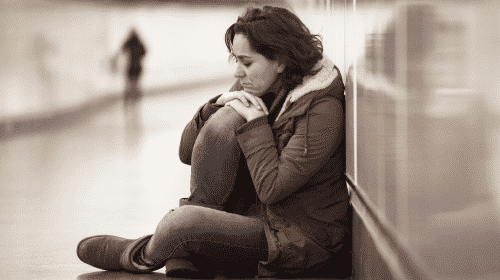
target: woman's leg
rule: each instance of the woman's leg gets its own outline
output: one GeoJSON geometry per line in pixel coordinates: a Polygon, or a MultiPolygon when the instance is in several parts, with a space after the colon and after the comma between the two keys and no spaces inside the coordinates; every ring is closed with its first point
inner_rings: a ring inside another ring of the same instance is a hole
{"type": "MultiPolygon", "coordinates": [[[[94,236],[83,239],[77,246],[77,256],[84,262],[95,267],[106,270],[125,271],[139,273],[147,273],[162,268],[168,261],[185,260],[190,261],[205,260],[209,263],[194,268],[228,266],[255,270],[259,260],[267,260],[268,256],[267,242],[262,221],[257,218],[247,217],[203,207],[187,205],[170,211],[159,223],[154,234],[135,239],[128,239],[107,235],[94,236]]],[[[186,263],[181,263],[181,267],[173,267],[169,265],[170,269],[186,269],[186,263]]]]}
{"type": "Polygon", "coordinates": [[[188,205],[171,210],[161,221],[158,225],[155,232],[143,250],[143,257],[146,262],[156,264],[162,264],[173,258],[180,258],[201,257],[213,261],[221,263],[256,263],[261,260],[267,260],[268,254],[267,242],[262,221],[257,218],[251,218],[208,208],[188,205]]]}
{"type": "Polygon", "coordinates": [[[237,128],[244,124],[245,120],[233,109],[229,107],[223,107],[210,117],[200,132],[193,148],[191,166],[191,178],[190,185],[191,195],[187,202],[181,204],[187,204],[205,206],[213,206],[214,209],[222,210],[233,190],[240,166],[241,150],[237,141],[236,132],[237,128]]]}

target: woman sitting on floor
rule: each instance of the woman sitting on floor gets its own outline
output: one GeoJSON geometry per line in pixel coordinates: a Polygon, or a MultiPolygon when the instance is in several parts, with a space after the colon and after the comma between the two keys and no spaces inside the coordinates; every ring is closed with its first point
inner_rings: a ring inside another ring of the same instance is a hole
{"type": "Polygon", "coordinates": [[[256,275],[270,277],[348,277],[350,273],[350,248],[346,245],[350,234],[349,198],[344,178],[345,166],[345,111],[344,87],[339,70],[323,53],[322,43],[317,35],[313,35],[297,16],[286,9],[267,6],[261,9],[251,8],[226,30],[225,40],[228,49],[238,64],[234,75],[237,80],[229,92],[215,97],[201,107],[183,132],[180,148],[181,161],[192,166],[191,197],[181,200],[181,206],[167,213],[157,226],[155,233],[134,240],[105,235],[94,236],[83,239],[78,245],[77,254],[82,261],[95,267],[107,270],[147,273],[165,267],[169,276],[181,271],[180,276],[196,278],[212,278],[218,270],[231,277],[252,277],[256,275]]]}

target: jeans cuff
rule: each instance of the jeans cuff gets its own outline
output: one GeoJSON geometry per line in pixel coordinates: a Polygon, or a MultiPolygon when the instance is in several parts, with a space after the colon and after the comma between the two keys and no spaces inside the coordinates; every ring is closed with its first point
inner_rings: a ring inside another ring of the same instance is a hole
{"type": "Polygon", "coordinates": [[[179,201],[179,206],[191,205],[214,209],[216,210],[223,211],[224,206],[219,206],[206,204],[192,201],[189,201],[188,198],[181,198],[179,201]]]}

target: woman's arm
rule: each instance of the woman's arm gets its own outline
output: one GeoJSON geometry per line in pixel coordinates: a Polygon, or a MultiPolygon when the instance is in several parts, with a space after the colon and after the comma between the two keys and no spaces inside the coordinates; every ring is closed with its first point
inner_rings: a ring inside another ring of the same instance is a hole
{"type": "Polygon", "coordinates": [[[294,135],[290,139],[279,156],[275,143],[272,130],[265,117],[255,119],[242,126],[238,131],[238,142],[246,158],[256,191],[261,201],[267,204],[272,204],[286,197],[300,188],[327,162],[338,147],[344,134],[344,114],[341,102],[337,99],[332,97],[323,97],[310,105],[308,115],[297,121],[294,135]],[[307,155],[304,155],[305,141],[307,141],[307,155]]]}

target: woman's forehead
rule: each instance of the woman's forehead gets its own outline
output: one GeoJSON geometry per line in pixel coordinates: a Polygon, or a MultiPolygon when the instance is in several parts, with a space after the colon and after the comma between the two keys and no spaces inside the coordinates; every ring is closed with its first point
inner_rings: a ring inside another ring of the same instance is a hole
{"type": "Polygon", "coordinates": [[[248,40],[245,35],[241,34],[236,34],[233,40],[232,51],[235,56],[239,58],[250,58],[254,56],[258,54],[252,49],[248,40]]]}

